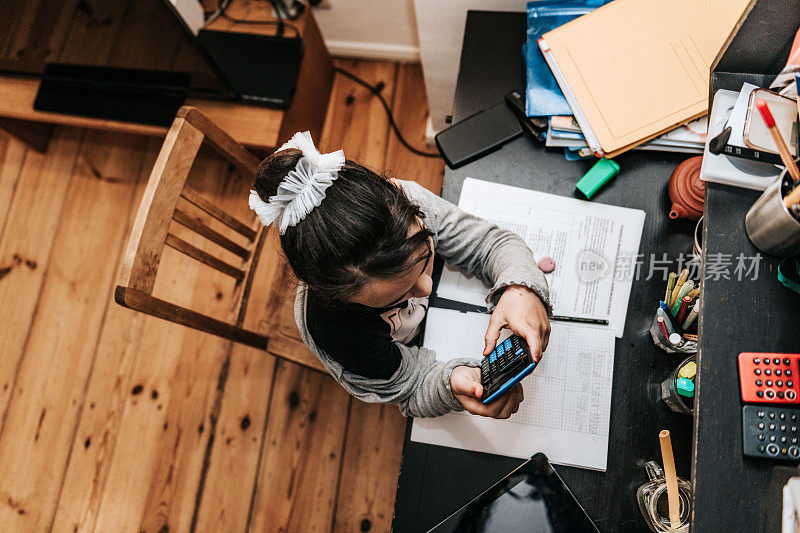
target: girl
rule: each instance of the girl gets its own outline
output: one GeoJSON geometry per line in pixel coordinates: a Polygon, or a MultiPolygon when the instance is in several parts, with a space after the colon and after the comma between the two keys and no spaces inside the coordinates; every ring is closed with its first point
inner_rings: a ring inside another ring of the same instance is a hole
{"type": "Polygon", "coordinates": [[[519,236],[466,213],[411,181],[387,180],[359,164],[346,160],[342,151],[320,155],[307,132],[295,134],[292,139],[260,164],[249,202],[265,226],[274,223],[279,229],[282,250],[299,282],[295,305],[295,316],[303,341],[344,389],[365,402],[397,403],[405,416],[430,417],[464,409],[473,414],[506,419],[516,411],[523,398],[521,385],[488,406],[483,405],[479,361],[473,357],[437,362],[434,353],[415,344],[432,286],[431,276],[434,251],[449,262],[493,285],[486,302],[493,311],[485,339],[484,356],[492,351],[504,326],[526,339],[537,362],[548,343],[550,306],[547,283],[529,248],[519,236]]]}

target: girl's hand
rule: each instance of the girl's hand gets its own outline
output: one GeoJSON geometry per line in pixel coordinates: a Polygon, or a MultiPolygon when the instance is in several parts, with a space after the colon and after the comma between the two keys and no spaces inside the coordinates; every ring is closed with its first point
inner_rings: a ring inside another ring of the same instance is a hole
{"type": "Polygon", "coordinates": [[[538,362],[547,346],[551,329],[545,306],[537,294],[524,286],[513,285],[506,288],[491,316],[485,339],[485,346],[484,355],[488,355],[494,350],[502,328],[507,327],[514,333],[522,337],[528,342],[534,362],[538,362]]]}
{"type": "Polygon", "coordinates": [[[451,387],[455,397],[464,407],[471,414],[502,419],[506,419],[518,411],[519,405],[524,398],[522,387],[519,383],[510,391],[488,405],[481,404],[480,398],[483,394],[480,368],[459,366],[453,369],[450,379],[451,387]]]}

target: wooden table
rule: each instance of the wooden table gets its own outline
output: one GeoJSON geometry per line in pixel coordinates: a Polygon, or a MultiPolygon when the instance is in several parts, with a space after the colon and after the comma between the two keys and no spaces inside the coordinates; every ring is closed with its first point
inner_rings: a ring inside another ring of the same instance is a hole
{"type": "MultiPolygon", "coordinates": [[[[311,11],[307,10],[292,24],[297,27],[305,43],[305,51],[299,74],[296,91],[289,107],[285,110],[232,101],[190,98],[184,103],[198,108],[220,127],[245,146],[262,151],[274,148],[296,131],[310,130],[315,139],[320,139],[333,79],[333,64],[311,11]]],[[[32,108],[40,83],[38,77],[0,76],[0,129],[40,151],[45,151],[52,125],[61,125],[119,131],[163,138],[168,127],[139,124],[39,111],[32,108]]],[[[267,2],[251,3],[234,0],[227,11],[235,19],[263,20],[271,17],[267,2]]],[[[223,18],[217,18],[208,29],[271,34],[276,30],[271,26],[235,24],[223,18]]]]}
{"type": "MultiPolygon", "coordinates": [[[[640,250],[645,260],[641,278],[633,282],[624,336],[616,341],[607,472],[556,466],[561,475],[602,532],[637,532],[647,530],[635,500],[636,488],[647,480],[644,462],[661,459],[657,435],[662,428],[671,430],[677,470],[684,479],[690,476],[692,418],[671,412],[658,398],[660,384],[684,357],[669,355],[656,348],[647,332],[666,285],[657,272],[653,281],[646,281],[652,253],[659,259],[666,252],[675,270],[679,254],[690,255],[694,222],[670,220],[666,182],[672,171],[687,155],[634,151],[616,158],[622,169],[618,178],[595,196],[593,201],[645,210],[646,216],[640,250]]],[[[395,532],[425,531],[522,463],[517,459],[411,442],[406,436],[393,525],[395,532]]],[[[508,91],[523,89],[524,69],[520,48],[525,38],[525,15],[518,13],[469,12],[467,21],[455,102],[455,121],[501,101],[508,91]]],[[[574,185],[593,162],[566,162],[562,150],[549,150],[523,136],[498,151],[455,171],[446,170],[442,197],[457,203],[465,176],[574,197],[574,185]]]]}

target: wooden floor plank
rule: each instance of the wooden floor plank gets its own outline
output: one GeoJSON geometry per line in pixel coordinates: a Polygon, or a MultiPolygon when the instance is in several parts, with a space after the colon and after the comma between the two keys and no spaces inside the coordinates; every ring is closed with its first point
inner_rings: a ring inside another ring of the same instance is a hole
{"type": "Polygon", "coordinates": [[[126,216],[132,201],[135,181],[141,162],[142,139],[116,134],[90,133],[82,149],[66,199],[38,309],[8,407],[0,441],[0,501],[0,521],[7,530],[39,531],[48,527],[51,523],[94,356],[126,228],[126,216]]]}
{"type": "Polygon", "coordinates": [[[0,372],[0,429],[22,353],[29,334],[41,288],[50,259],[53,244],[56,240],[59,222],[83,135],[79,130],[62,128],[56,131],[48,155],[32,152],[26,157],[16,184],[13,200],[10,205],[4,231],[0,236],[0,322],[3,326],[0,372]]]}
{"type": "MultiPolygon", "coordinates": [[[[115,444],[124,403],[131,391],[130,376],[134,364],[141,350],[141,341],[146,322],[156,320],[114,304],[110,304],[106,315],[88,388],[75,439],[72,444],[68,466],[56,509],[53,531],[93,531],[115,444]]],[[[161,144],[158,140],[149,140],[144,151],[133,200],[127,216],[127,227],[125,235],[129,233],[151,169],[161,144]]],[[[181,278],[175,276],[176,282],[181,278]]]]}
{"type": "MultiPolygon", "coordinates": [[[[330,151],[343,148],[347,158],[379,171],[384,163],[388,130],[388,120],[378,99],[374,97],[370,91],[342,75],[336,75],[321,143],[322,151],[330,151]]],[[[336,66],[352,72],[370,84],[375,85],[382,82],[385,86],[383,90],[384,97],[390,102],[394,91],[394,83],[397,67],[395,63],[352,60],[336,60],[336,66]]]]}
{"type": "MultiPolygon", "coordinates": [[[[392,105],[396,122],[404,137],[412,147],[431,153],[437,153],[436,149],[425,145],[425,133],[429,114],[421,65],[410,63],[398,65],[397,85],[392,105]]],[[[441,158],[422,157],[411,152],[400,143],[393,133],[389,139],[384,166],[395,176],[402,179],[412,179],[438,195],[441,191],[445,165],[441,158]]]]}
{"type": "Polygon", "coordinates": [[[21,142],[9,136],[0,134],[0,236],[3,235],[6,221],[9,213],[9,209],[23,165],[27,149],[21,142]]]}
{"type": "Polygon", "coordinates": [[[265,438],[249,531],[299,531],[308,532],[329,530],[332,520],[350,397],[341,387],[328,376],[289,362],[278,361],[277,369],[265,438]]]}
{"type": "Polygon", "coordinates": [[[407,420],[394,405],[368,404],[354,399],[352,403],[335,518],[334,531],[370,531],[381,532],[390,530],[401,460],[404,436],[407,420]]]}
{"type": "Polygon", "coordinates": [[[196,531],[242,531],[246,529],[255,479],[258,471],[258,462],[267,415],[276,359],[262,351],[242,345],[234,345],[221,411],[215,433],[208,471],[196,517],[196,531]]]}

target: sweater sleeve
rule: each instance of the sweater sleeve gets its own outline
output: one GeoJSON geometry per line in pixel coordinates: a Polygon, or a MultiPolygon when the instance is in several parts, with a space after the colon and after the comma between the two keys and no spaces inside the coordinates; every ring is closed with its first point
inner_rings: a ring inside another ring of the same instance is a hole
{"type": "Polygon", "coordinates": [[[506,287],[510,285],[522,285],[536,292],[551,314],[548,285],[543,272],[539,269],[533,253],[521,237],[510,231],[503,229],[479,217],[469,214],[414,182],[395,179],[412,201],[418,204],[426,216],[426,225],[435,235],[435,250],[447,263],[457,266],[463,271],[474,275],[491,288],[487,300],[488,309],[493,309],[506,287]]]}

